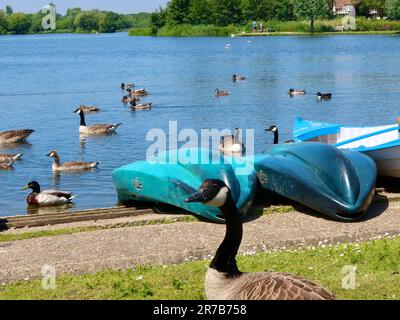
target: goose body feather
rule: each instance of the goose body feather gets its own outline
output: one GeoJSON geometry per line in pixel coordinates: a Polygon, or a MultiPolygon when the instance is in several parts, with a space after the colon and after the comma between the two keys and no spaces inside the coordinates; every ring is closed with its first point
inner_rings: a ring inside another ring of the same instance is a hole
{"type": "Polygon", "coordinates": [[[15,161],[19,160],[22,156],[22,154],[0,154],[0,162],[6,162],[15,161]]]}
{"type": "Polygon", "coordinates": [[[23,129],[19,130],[12,130],[1,132],[0,133],[0,144],[4,144],[21,142],[34,132],[34,130],[28,129],[23,129]]]}

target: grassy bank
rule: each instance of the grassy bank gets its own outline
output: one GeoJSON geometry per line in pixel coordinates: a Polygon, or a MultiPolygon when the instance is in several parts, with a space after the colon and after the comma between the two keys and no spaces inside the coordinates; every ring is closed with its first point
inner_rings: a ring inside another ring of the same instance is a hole
{"type": "MultiPolygon", "coordinates": [[[[361,244],[343,245],[328,247],[323,246],[295,251],[282,251],[237,257],[240,268],[245,271],[262,271],[269,270],[290,272],[302,275],[319,283],[330,289],[340,299],[400,299],[400,238],[379,240],[361,244]],[[348,290],[342,288],[342,268],[347,265],[357,266],[356,281],[356,288],[348,290]]],[[[159,267],[146,266],[127,271],[105,271],[90,275],[72,276],[57,276],[57,288],[53,290],[43,290],[39,280],[0,286],[0,299],[204,299],[204,287],[203,283],[208,261],[200,261],[171,266],[159,267]]]]}
{"type": "MultiPolygon", "coordinates": [[[[156,30],[149,28],[134,28],[129,30],[129,35],[136,36],[186,36],[229,36],[232,34],[252,33],[252,27],[251,22],[247,24],[239,26],[232,26],[220,27],[212,25],[182,25],[166,26],[156,30]]],[[[365,18],[357,18],[357,30],[348,32],[354,34],[370,34],[396,32],[400,32],[400,21],[378,20],[369,20],[365,18]]],[[[283,21],[271,20],[263,22],[265,32],[280,34],[288,33],[301,34],[310,34],[310,21],[283,21]]],[[[347,32],[335,32],[335,28],[342,25],[342,19],[335,19],[331,20],[319,20],[315,21],[314,30],[316,34],[321,33],[342,34],[347,32]]]]}

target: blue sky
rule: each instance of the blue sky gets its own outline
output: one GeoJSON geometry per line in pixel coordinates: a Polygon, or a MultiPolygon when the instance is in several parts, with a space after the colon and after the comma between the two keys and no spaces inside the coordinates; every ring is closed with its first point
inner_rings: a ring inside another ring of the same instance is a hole
{"type": "Polygon", "coordinates": [[[122,13],[153,12],[160,5],[164,7],[169,0],[114,0],[110,1],[102,0],[39,0],[0,0],[0,8],[3,8],[7,5],[12,5],[14,12],[20,11],[30,13],[39,11],[42,7],[50,2],[55,3],[58,13],[64,14],[67,8],[80,7],[83,9],[92,9],[97,8],[103,10],[109,10],[122,13]]]}

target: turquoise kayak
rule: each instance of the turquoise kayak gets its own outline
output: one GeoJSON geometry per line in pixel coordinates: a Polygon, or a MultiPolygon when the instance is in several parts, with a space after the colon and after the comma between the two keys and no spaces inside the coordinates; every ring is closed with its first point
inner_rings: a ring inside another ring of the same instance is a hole
{"type": "Polygon", "coordinates": [[[112,175],[114,184],[118,195],[119,203],[126,204],[144,202],[163,203],[184,209],[206,219],[218,222],[225,222],[220,216],[220,209],[198,203],[185,203],[185,199],[197,190],[205,179],[219,179],[224,181],[231,190],[232,195],[240,212],[244,216],[251,205],[256,191],[257,180],[254,168],[251,164],[239,158],[229,157],[223,157],[208,150],[200,149],[182,149],[162,153],[147,161],[142,161],[129,164],[114,170],[112,175]]]}
{"type": "Polygon", "coordinates": [[[253,160],[259,182],[264,189],[271,191],[284,197],[298,202],[336,220],[343,221],[353,221],[361,218],[371,203],[374,192],[377,172],[375,162],[368,157],[358,152],[347,150],[339,150],[331,145],[315,142],[306,142],[302,143],[274,145],[263,154],[255,156],[253,160]]]}

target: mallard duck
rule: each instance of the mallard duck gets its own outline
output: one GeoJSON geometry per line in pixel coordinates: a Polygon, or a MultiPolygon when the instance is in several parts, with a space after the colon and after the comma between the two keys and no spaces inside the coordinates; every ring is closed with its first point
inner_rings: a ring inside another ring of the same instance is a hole
{"type": "Polygon", "coordinates": [[[0,162],[4,162],[15,161],[19,160],[23,155],[24,154],[1,154],[0,152],[0,162]]]}
{"type": "Polygon", "coordinates": [[[7,170],[12,168],[13,164],[14,161],[6,161],[4,162],[0,162],[0,170],[7,170]]]}
{"type": "Polygon", "coordinates": [[[215,88],[215,96],[227,96],[231,93],[228,91],[221,90],[217,88],[216,90],[215,88]]]}
{"type": "Polygon", "coordinates": [[[46,155],[53,158],[53,162],[52,169],[54,172],[67,171],[81,171],[90,170],[97,167],[99,163],[100,162],[80,162],[78,161],[66,162],[62,164],[60,163],[60,159],[58,153],[54,150],[52,150],[46,155]]]}
{"type": "Polygon", "coordinates": [[[79,132],[82,134],[96,135],[105,134],[110,134],[114,133],[117,128],[121,125],[121,123],[115,124],[96,124],[88,127],[86,125],[84,113],[80,108],[79,108],[74,111],[74,113],[80,114],[80,123],[79,132]]]}
{"type": "Polygon", "coordinates": [[[0,133],[0,144],[4,144],[15,143],[20,142],[24,140],[31,134],[35,131],[34,130],[28,129],[22,129],[20,130],[12,130],[1,132],[0,133]]]}
{"type": "Polygon", "coordinates": [[[302,95],[306,94],[306,90],[302,89],[303,90],[296,90],[292,88],[290,89],[289,89],[288,93],[293,96],[294,95],[302,95]]]}
{"type": "Polygon", "coordinates": [[[243,227],[241,217],[231,194],[230,190],[223,181],[210,179],[203,182],[198,191],[187,198],[184,202],[191,203],[199,202],[209,206],[220,208],[221,214],[225,219],[226,225],[225,236],[208,268],[205,278],[205,292],[208,300],[334,300],[335,298],[333,294],[319,285],[299,276],[278,272],[266,272],[244,273],[239,270],[236,261],[236,257],[242,240],[243,232],[243,227]]]}
{"type": "Polygon", "coordinates": [[[129,97],[125,95],[125,96],[122,97],[121,100],[122,103],[125,104],[132,102],[136,102],[140,101],[140,98],[133,96],[129,97]]]}
{"type": "Polygon", "coordinates": [[[245,80],[245,77],[243,76],[238,75],[234,74],[232,77],[233,82],[234,81],[238,81],[245,80]]]}
{"type": "Polygon", "coordinates": [[[99,112],[101,109],[100,108],[95,106],[90,106],[82,105],[79,107],[86,115],[86,113],[90,113],[99,112]]]}
{"type": "Polygon", "coordinates": [[[221,137],[221,141],[219,146],[219,150],[221,153],[235,155],[242,155],[245,151],[245,147],[243,142],[239,140],[239,138],[240,132],[238,128],[235,128],[234,133],[233,135],[223,136],[221,137]]]}
{"type": "Polygon", "coordinates": [[[62,205],[70,203],[77,196],[73,196],[72,193],[63,191],[55,190],[47,190],[41,191],[41,188],[38,182],[32,181],[22,188],[21,190],[32,189],[32,192],[28,195],[27,200],[28,205],[37,206],[53,206],[62,205]]]}
{"type": "Polygon", "coordinates": [[[317,99],[322,100],[328,100],[332,98],[332,94],[330,93],[325,93],[317,92],[316,97],[317,95],[317,99]]]}
{"type": "Polygon", "coordinates": [[[145,89],[136,89],[138,90],[131,91],[131,95],[136,96],[145,96],[149,94],[147,90],[145,89]]]}
{"type": "Polygon", "coordinates": [[[131,106],[130,107],[132,111],[141,110],[151,109],[152,107],[152,103],[146,103],[137,105],[135,100],[134,100],[130,102],[131,106]]]}
{"type": "Polygon", "coordinates": [[[127,88],[133,88],[134,86],[134,84],[133,83],[129,84],[121,83],[121,89],[123,89],[123,90],[127,88]]]}

